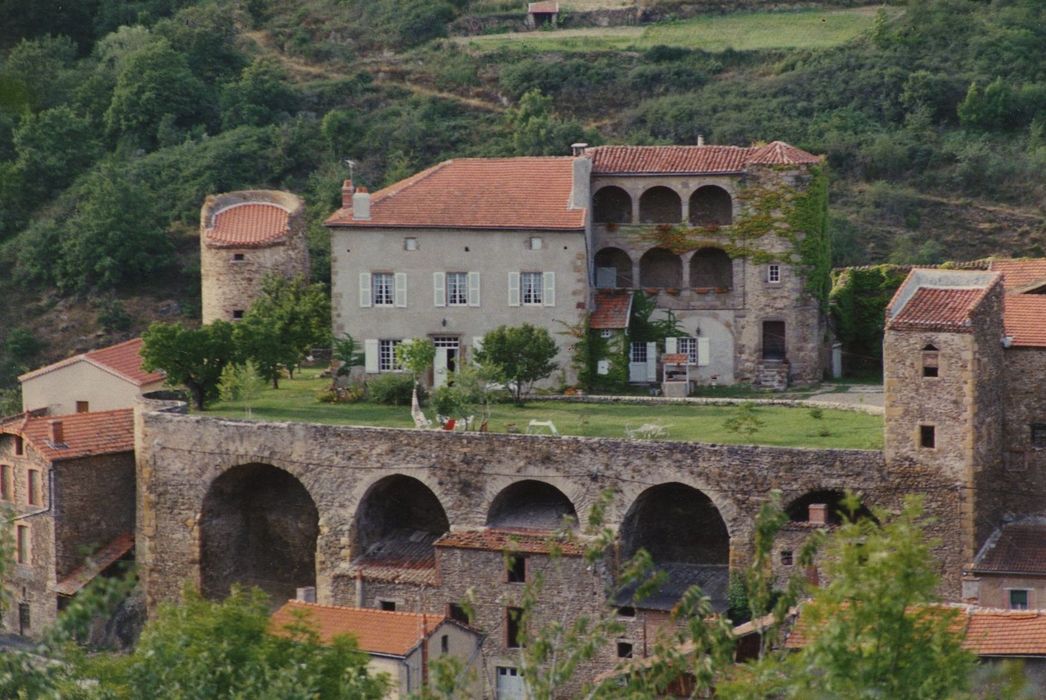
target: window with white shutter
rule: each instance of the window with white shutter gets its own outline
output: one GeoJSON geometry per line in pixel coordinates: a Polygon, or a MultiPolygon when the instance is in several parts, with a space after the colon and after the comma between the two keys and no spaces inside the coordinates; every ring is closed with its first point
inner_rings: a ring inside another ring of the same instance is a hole
{"type": "Polygon", "coordinates": [[[508,306],[520,306],[520,272],[508,272],[508,306]]]}
{"type": "Polygon", "coordinates": [[[370,307],[372,304],[371,284],[372,286],[371,273],[360,273],[359,278],[359,303],[360,307],[370,307]]]}
{"type": "Polygon", "coordinates": [[[468,305],[471,306],[476,307],[480,306],[480,272],[468,272],[468,305]]]}
{"type": "Polygon", "coordinates": [[[372,296],[374,306],[394,306],[394,277],[393,273],[374,273],[371,275],[372,283],[372,296]]]}
{"type": "Polygon", "coordinates": [[[446,305],[446,275],[442,272],[434,272],[433,275],[434,302],[434,306],[438,307],[442,307],[446,305]]]}
{"type": "Polygon", "coordinates": [[[447,299],[447,304],[451,306],[464,306],[468,304],[468,274],[465,272],[448,272],[446,275],[447,299]]]}
{"type": "Polygon", "coordinates": [[[407,277],[406,273],[395,273],[395,306],[402,308],[407,306],[407,277]]]}
{"type": "Polygon", "coordinates": [[[364,339],[365,373],[375,373],[379,372],[379,343],[378,339],[364,339]]]}
{"type": "Polygon", "coordinates": [[[543,274],[544,288],[544,297],[543,301],[544,305],[550,307],[555,306],[555,272],[546,272],[543,274]]]}
{"type": "Polygon", "coordinates": [[[543,292],[544,288],[544,275],[540,272],[520,272],[520,281],[522,301],[523,305],[542,305],[543,292]]]}

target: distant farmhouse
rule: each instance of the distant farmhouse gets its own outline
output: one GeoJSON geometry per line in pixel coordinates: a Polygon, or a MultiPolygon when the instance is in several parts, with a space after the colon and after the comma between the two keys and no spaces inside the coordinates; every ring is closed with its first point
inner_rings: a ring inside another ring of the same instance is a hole
{"type": "MultiPolygon", "coordinates": [[[[821,380],[826,366],[827,334],[816,288],[827,283],[828,261],[815,259],[824,242],[821,159],[779,141],[761,146],[576,146],[573,157],[462,159],[447,161],[372,194],[346,181],[342,208],[330,217],[335,335],[348,333],[364,344],[367,373],[395,371],[394,346],[411,337],[431,337],[438,349],[435,384],[478,347],[484,334],[502,324],[532,323],[558,333],[591,317],[591,327],[609,338],[627,333],[633,296],[643,294],[654,301],[659,315],[673,314],[683,331],[661,348],[645,341],[629,341],[627,376],[636,384],[660,381],[661,353],[685,355],[695,384],[745,383],[776,388],[821,380]]],[[[570,343],[560,342],[559,367],[570,368],[570,343]]],[[[622,360],[607,357],[601,372],[622,360]]]]}

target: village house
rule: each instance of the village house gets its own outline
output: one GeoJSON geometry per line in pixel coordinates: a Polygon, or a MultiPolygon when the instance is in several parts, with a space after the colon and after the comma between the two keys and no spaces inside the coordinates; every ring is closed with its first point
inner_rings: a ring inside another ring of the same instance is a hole
{"type": "Polygon", "coordinates": [[[202,320],[205,324],[216,320],[235,321],[241,318],[260,294],[266,275],[275,274],[290,278],[308,278],[309,264],[303,204],[299,197],[287,192],[268,190],[247,190],[208,196],[201,210],[200,233],[200,252],[202,320]]]}
{"type": "Polygon", "coordinates": [[[133,418],[131,408],[52,417],[28,412],[0,423],[0,503],[5,527],[10,529],[14,560],[4,585],[12,603],[3,613],[3,629],[38,638],[72,596],[98,575],[107,573],[117,562],[133,555],[135,514],[135,467],[133,418]]]}
{"type": "Polygon", "coordinates": [[[347,635],[355,639],[360,650],[369,656],[369,670],[376,674],[386,674],[392,683],[387,698],[415,697],[427,685],[430,673],[429,665],[433,660],[449,656],[460,660],[464,677],[473,679],[461,687],[470,689],[469,697],[482,697],[479,687],[480,646],[483,636],[469,627],[443,615],[435,614],[400,612],[331,605],[320,605],[299,600],[290,600],[272,615],[272,628],[275,634],[293,636],[293,631],[286,629],[302,623],[311,626],[318,635],[321,643],[330,643],[336,636],[347,635]]]}
{"type": "Polygon", "coordinates": [[[139,396],[162,389],[165,375],[161,372],[147,372],[141,368],[141,337],[108,347],[93,350],[32,371],[20,376],[24,411],[43,411],[51,415],[106,411],[123,408],[131,408],[139,396]]]}
{"type": "MultiPolygon", "coordinates": [[[[433,381],[438,386],[481,341],[484,334],[497,326],[530,323],[560,334],[591,316],[593,330],[609,337],[626,332],[634,295],[641,293],[655,302],[659,318],[672,314],[683,332],[661,346],[641,340],[629,343],[627,379],[638,384],[659,382],[662,353],[685,356],[694,384],[748,383],[775,388],[821,380],[826,363],[827,333],[819,300],[811,291],[811,275],[827,275],[805,256],[819,245],[802,245],[808,236],[823,236],[823,231],[801,230],[812,221],[795,216],[798,210],[822,208],[820,158],[778,141],[761,146],[575,146],[571,157],[458,159],[446,161],[372,194],[346,180],[340,209],[328,219],[332,249],[332,297],[335,335],[350,334],[364,345],[367,374],[395,371],[394,345],[413,337],[431,337],[438,351],[433,381]]],[[[573,382],[569,342],[561,341],[557,363],[573,382]]],[[[599,364],[601,374],[620,358],[608,357],[599,364]]]]}

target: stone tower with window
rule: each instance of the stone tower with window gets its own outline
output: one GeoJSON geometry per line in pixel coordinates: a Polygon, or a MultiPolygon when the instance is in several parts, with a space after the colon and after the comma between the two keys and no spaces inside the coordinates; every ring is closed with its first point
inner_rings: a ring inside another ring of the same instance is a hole
{"type": "Polygon", "coordinates": [[[884,343],[885,423],[885,459],[893,468],[904,466],[937,470],[961,484],[964,559],[972,560],[977,544],[983,541],[996,525],[999,510],[997,485],[1001,468],[1004,415],[1004,360],[1003,285],[999,273],[928,269],[914,269],[888,305],[884,343]]]}
{"type": "Polygon", "coordinates": [[[291,278],[299,276],[307,278],[309,273],[309,261],[305,229],[304,209],[300,198],[288,192],[268,190],[248,190],[209,196],[202,207],[200,229],[202,319],[205,324],[216,320],[235,321],[242,317],[260,293],[263,281],[268,274],[276,274],[291,278]]]}

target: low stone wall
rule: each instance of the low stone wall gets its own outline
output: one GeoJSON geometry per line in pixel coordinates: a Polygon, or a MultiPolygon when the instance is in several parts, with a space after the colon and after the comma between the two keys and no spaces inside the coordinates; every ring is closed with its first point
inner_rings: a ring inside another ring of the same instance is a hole
{"type": "Polygon", "coordinates": [[[750,403],[761,406],[778,406],[796,408],[820,408],[878,415],[884,415],[884,409],[880,406],[846,403],[840,403],[824,400],[737,398],[678,397],[615,396],[603,395],[565,396],[556,395],[535,397],[535,400],[544,400],[572,403],[611,404],[634,404],[638,405],[663,404],[675,404],[721,406],[740,405],[750,403]]]}

